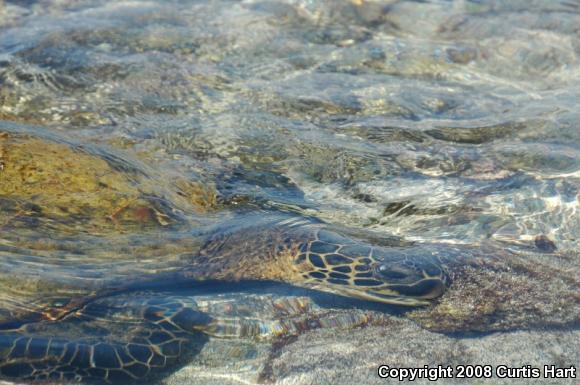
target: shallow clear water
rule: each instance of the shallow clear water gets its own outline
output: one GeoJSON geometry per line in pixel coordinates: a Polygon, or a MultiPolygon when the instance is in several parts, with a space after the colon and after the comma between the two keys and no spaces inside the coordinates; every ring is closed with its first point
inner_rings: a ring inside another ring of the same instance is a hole
{"type": "MultiPolygon", "coordinates": [[[[580,3],[576,1],[323,1],[72,1],[0,1],[0,129],[42,133],[114,154],[151,177],[133,180],[149,194],[177,202],[176,224],[158,228],[166,206],[155,206],[155,225],[95,223],[91,230],[77,228],[73,219],[59,223],[48,220],[32,227],[26,210],[15,209],[10,197],[1,197],[0,272],[8,288],[2,296],[1,316],[9,320],[19,307],[31,306],[29,298],[43,302],[50,293],[92,290],[104,280],[123,279],[183,266],[198,247],[196,235],[208,227],[248,213],[283,210],[385,238],[399,237],[412,242],[487,245],[517,253],[556,251],[577,262],[579,250],[580,122],[580,3]],[[176,193],[190,190],[190,199],[176,193]]],[[[216,377],[232,371],[245,381],[263,381],[262,357],[281,322],[283,333],[299,333],[283,322],[276,309],[290,307],[290,318],[323,312],[315,303],[307,310],[292,307],[292,300],[310,301],[311,295],[289,287],[248,289],[249,295],[240,295],[235,291],[181,296],[196,299],[197,306],[225,303],[246,304],[246,314],[214,309],[218,318],[248,326],[225,326],[226,331],[241,338],[217,339],[216,352],[234,357],[232,366],[214,364],[216,377]],[[259,307],[264,298],[284,305],[259,307]],[[264,331],[243,333],[254,326],[264,331]]],[[[363,324],[360,313],[338,315],[337,328],[363,324]]],[[[211,372],[211,354],[203,351],[191,362],[211,372]]]]}

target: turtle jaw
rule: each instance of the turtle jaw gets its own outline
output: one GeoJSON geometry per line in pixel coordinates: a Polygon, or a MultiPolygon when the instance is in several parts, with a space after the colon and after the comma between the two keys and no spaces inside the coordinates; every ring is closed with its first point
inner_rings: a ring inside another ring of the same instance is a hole
{"type": "Polygon", "coordinates": [[[392,305],[409,306],[426,306],[431,305],[434,300],[444,294],[449,285],[447,280],[442,277],[426,277],[411,284],[384,284],[379,286],[369,287],[364,287],[356,286],[352,283],[348,285],[337,285],[326,282],[314,282],[304,285],[313,289],[363,300],[392,305]]]}
{"type": "Polygon", "coordinates": [[[394,291],[389,290],[377,291],[371,290],[367,291],[363,291],[357,288],[341,287],[335,292],[342,294],[358,299],[381,303],[389,305],[412,306],[427,306],[432,303],[427,299],[405,296],[401,295],[394,291]]]}
{"type": "Polygon", "coordinates": [[[302,285],[312,289],[353,298],[390,305],[409,306],[427,306],[432,304],[432,300],[438,297],[444,293],[446,287],[443,282],[434,283],[432,291],[423,295],[411,295],[396,291],[390,288],[386,285],[380,288],[371,288],[361,289],[360,287],[319,283],[302,285]]]}

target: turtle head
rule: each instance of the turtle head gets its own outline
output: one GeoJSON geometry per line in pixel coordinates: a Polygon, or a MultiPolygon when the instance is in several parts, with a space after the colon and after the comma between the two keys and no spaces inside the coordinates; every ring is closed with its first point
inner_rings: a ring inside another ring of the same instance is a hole
{"type": "Polygon", "coordinates": [[[387,247],[373,246],[347,238],[326,230],[318,230],[315,239],[303,245],[296,261],[302,275],[306,280],[306,285],[320,290],[362,299],[391,304],[412,306],[427,305],[429,301],[442,295],[451,282],[439,256],[441,249],[428,245],[417,245],[401,247],[387,247]]]}

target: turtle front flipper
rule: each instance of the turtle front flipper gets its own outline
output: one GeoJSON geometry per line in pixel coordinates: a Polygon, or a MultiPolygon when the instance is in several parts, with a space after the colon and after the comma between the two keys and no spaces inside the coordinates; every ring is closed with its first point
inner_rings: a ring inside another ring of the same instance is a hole
{"type": "Polygon", "coordinates": [[[57,321],[46,321],[26,324],[14,330],[0,331],[0,377],[21,380],[72,380],[87,383],[123,384],[145,379],[154,379],[188,362],[187,357],[197,354],[208,338],[202,331],[212,322],[211,318],[197,309],[194,302],[186,302],[181,298],[139,293],[132,293],[125,296],[111,297],[92,302],[57,321]]]}

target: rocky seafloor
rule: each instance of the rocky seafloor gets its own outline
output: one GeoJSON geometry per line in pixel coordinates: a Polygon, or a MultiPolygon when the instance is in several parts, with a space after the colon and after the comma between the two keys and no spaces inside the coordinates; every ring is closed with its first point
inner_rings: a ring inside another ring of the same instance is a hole
{"type": "MultiPolygon", "coordinates": [[[[285,341],[268,350],[260,351],[261,356],[251,360],[260,362],[263,371],[257,373],[233,374],[229,368],[234,362],[222,361],[222,371],[196,365],[186,366],[165,380],[165,384],[233,384],[248,384],[252,383],[318,385],[386,384],[399,382],[378,377],[377,370],[380,365],[388,365],[392,367],[416,367],[445,365],[490,365],[495,368],[501,365],[518,368],[528,365],[541,368],[545,365],[555,365],[559,367],[578,365],[580,345],[580,331],[556,330],[502,332],[464,339],[426,331],[408,320],[385,318],[384,324],[349,330],[322,329],[309,332],[297,338],[285,341]]],[[[550,384],[575,384],[578,379],[501,379],[496,377],[491,379],[438,379],[437,384],[483,384],[506,385],[527,383],[550,384]]],[[[429,383],[426,379],[415,383],[429,383]]],[[[211,357],[203,357],[211,363],[211,357]]],[[[221,359],[213,356],[214,362],[221,359]]]]}
{"type": "MultiPolygon", "coordinates": [[[[164,385],[193,385],[286,384],[313,385],[391,384],[400,382],[390,379],[381,378],[376,374],[380,365],[402,368],[449,366],[454,368],[458,365],[490,365],[493,370],[503,365],[512,368],[532,367],[543,370],[545,364],[563,368],[579,365],[580,331],[558,329],[526,330],[480,334],[459,338],[455,336],[428,331],[408,319],[371,312],[365,312],[365,316],[372,315],[373,319],[369,325],[353,327],[336,326],[307,331],[301,335],[280,339],[274,343],[243,340],[211,339],[194,359],[179,370],[159,382],[164,385]]],[[[500,378],[495,377],[487,379],[444,378],[431,383],[423,378],[412,383],[512,385],[516,384],[576,384],[578,379],[522,378],[500,378]]],[[[320,320],[352,317],[360,311],[346,310],[339,314],[332,312],[321,316],[320,320]]],[[[0,382],[1,385],[16,384],[11,382],[0,382]]]]}

